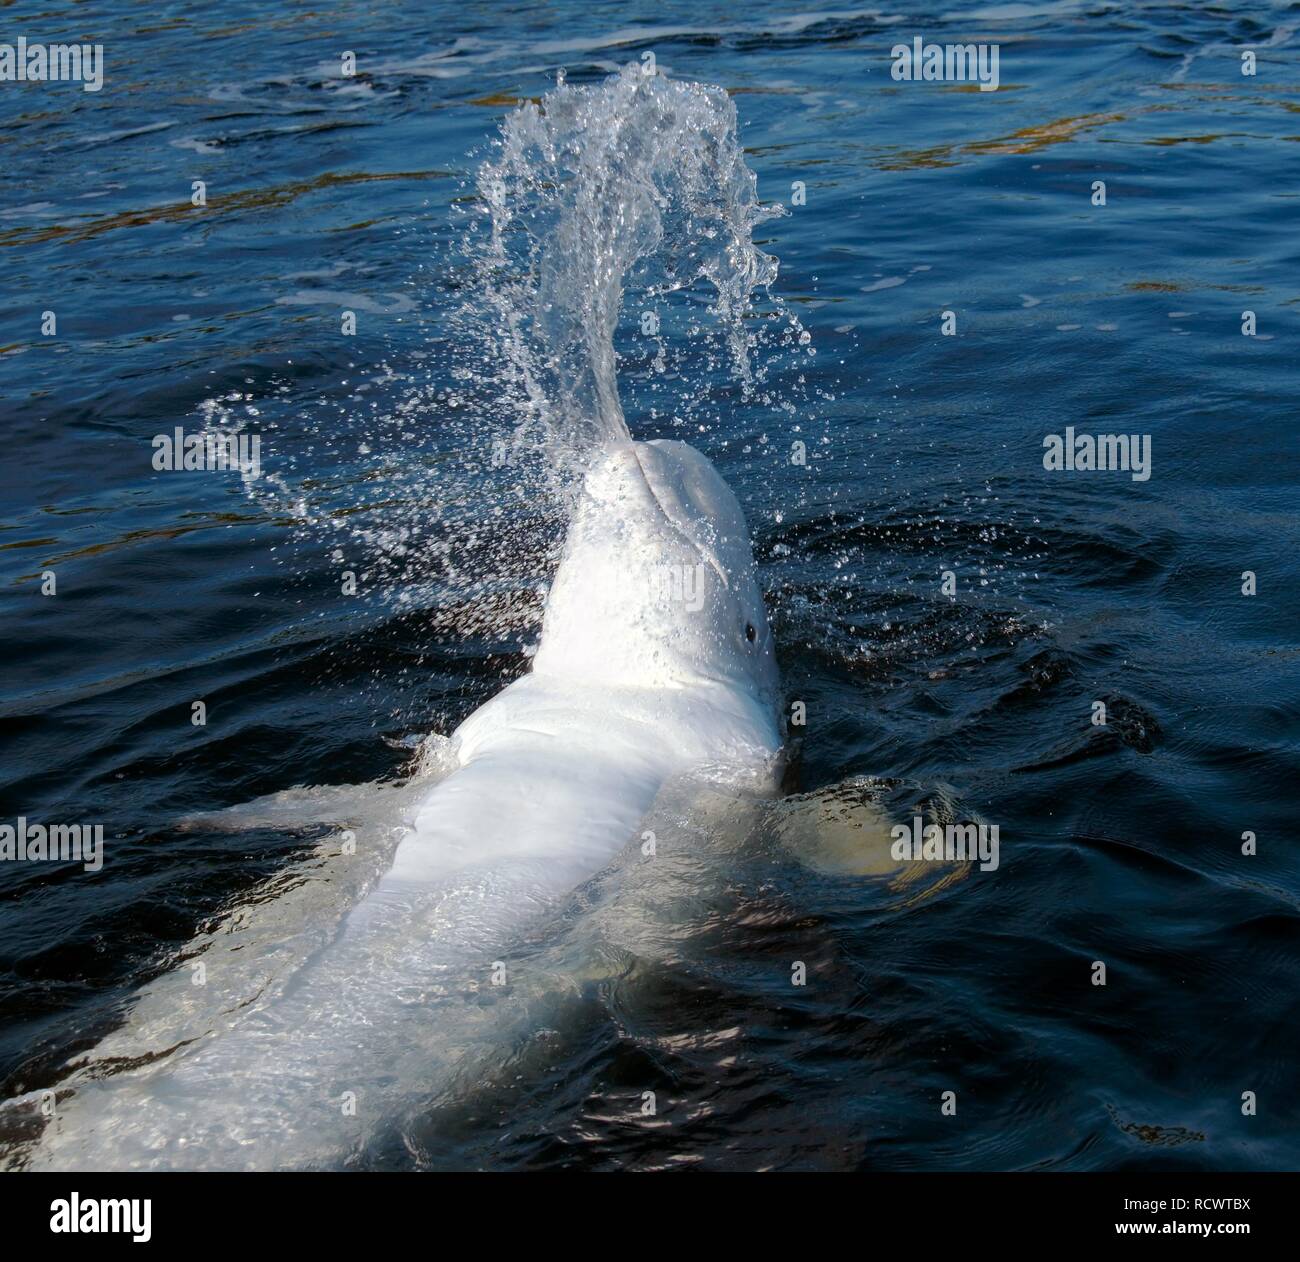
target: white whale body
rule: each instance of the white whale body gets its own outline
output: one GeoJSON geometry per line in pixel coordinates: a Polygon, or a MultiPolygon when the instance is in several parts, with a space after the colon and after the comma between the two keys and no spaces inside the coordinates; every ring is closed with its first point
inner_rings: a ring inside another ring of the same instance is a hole
{"type": "MultiPolygon", "coordinates": [[[[511,951],[538,921],[639,838],[639,828],[668,786],[707,771],[715,782],[776,787],[783,734],[773,645],[741,508],[708,459],[682,442],[656,441],[622,445],[603,454],[587,473],[545,609],[541,639],[529,671],[463,721],[442,752],[450,773],[422,792],[390,791],[404,822],[390,866],[321,943],[313,942],[288,975],[193,1037],[192,1044],[142,1071],[74,1079],[26,1164],[58,1168],[176,1167],[255,1168],[338,1165],[400,1112],[436,1092],[439,1076],[453,1073],[484,1010],[465,996],[485,993],[490,969],[510,970],[511,951]]],[[[251,805],[250,823],[279,817],[251,805]]]]}
{"type": "Polygon", "coordinates": [[[455,733],[459,770],[424,802],[378,895],[437,879],[456,867],[535,856],[546,856],[561,881],[576,883],[626,843],[668,776],[709,763],[753,764],[773,758],[780,745],[772,638],[753,568],[747,529],[734,497],[706,458],[684,443],[654,442],[619,448],[589,474],[550,595],[532,670],[470,716],[455,733]]]}

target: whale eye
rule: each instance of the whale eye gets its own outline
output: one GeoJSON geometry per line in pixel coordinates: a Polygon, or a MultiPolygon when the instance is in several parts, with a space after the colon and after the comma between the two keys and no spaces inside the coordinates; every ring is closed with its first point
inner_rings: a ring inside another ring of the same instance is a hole
{"type": "Polygon", "coordinates": [[[753,644],[756,638],[756,629],[752,623],[747,623],[745,630],[746,639],[753,644]]]}

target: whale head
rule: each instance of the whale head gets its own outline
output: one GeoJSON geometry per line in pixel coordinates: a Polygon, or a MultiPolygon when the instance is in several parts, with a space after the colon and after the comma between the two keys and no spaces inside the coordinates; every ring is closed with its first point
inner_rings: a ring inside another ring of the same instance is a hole
{"type": "Polygon", "coordinates": [[[708,459],[689,445],[677,441],[659,440],[622,445],[603,455],[588,472],[569,529],[562,560],[549,593],[534,673],[609,686],[676,688],[717,685],[739,688],[775,708],[779,687],[773,639],[756,576],[747,526],[739,502],[708,459]]]}

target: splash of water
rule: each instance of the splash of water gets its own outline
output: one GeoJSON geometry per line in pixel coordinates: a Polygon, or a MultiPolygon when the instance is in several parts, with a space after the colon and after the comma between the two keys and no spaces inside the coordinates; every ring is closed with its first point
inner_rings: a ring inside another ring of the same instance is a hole
{"type": "MultiPolygon", "coordinates": [[[[755,225],[781,211],[759,205],[754,174],[745,163],[734,105],[721,88],[665,79],[634,63],[596,86],[572,87],[562,81],[537,104],[527,104],[504,120],[496,156],[482,165],[477,183],[486,220],[486,232],[469,246],[478,273],[478,293],[502,361],[501,383],[520,418],[515,442],[542,448],[554,468],[581,465],[592,451],[630,437],[619,393],[616,339],[626,288],[633,283],[649,303],[707,286],[707,309],[726,339],[732,373],[747,392],[753,384],[747,323],[755,314],[755,291],[768,289],[777,275],[777,261],[753,243],[755,225]]],[[[646,309],[637,328],[655,341],[657,369],[667,367],[657,311],[646,309]]]]}
{"type": "Polygon", "coordinates": [[[264,475],[245,489],[269,515],[294,523],[293,544],[280,552],[286,564],[301,565],[294,581],[338,583],[353,574],[356,599],[339,606],[358,621],[394,610],[419,616],[421,634],[504,646],[524,643],[541,618],[543,584],[556,561],[570,498],[587,463],[603,446],[629,437],[624,407],[637,424],[697,441],[702,433],[735,436],[737,401],[753,428],[795,420],[810,337],[771,289],[778,265],[754,240],[755,228],[783,209],[762,206],[737,133],[737,111],[722,88],[650,76],[636,64],[592,86],[564,84],[507,116],[493,145],[451,206],[452,230],[434,249],[432,286],[421,276],[425,305],[414,320],[394,325],[377,367],[347,374],[311,399],[294,384],[278,382],[273,396],[245,394],[214,400],[205,427],[237,428],[254,401],[262,415],[264,475]]]}

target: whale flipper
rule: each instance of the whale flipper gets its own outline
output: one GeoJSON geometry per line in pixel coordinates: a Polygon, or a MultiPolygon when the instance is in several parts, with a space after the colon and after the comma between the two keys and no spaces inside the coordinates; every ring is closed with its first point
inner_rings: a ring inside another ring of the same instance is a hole
{"type": "Polygon", "coordinates": [[[373,781],[356,784],[295,786],[217,811],[195,813],[181,818],[176,825],[183,831],[236,832],[259,830],[304,830],[311,827],[332,825],[343,828],[391,814],[390,806],[402,807],[406,799],[418,798],[459,767],[456,741],[434,733],[420,743],[413,771],[408,778],[394,781],[373,781]]]}

